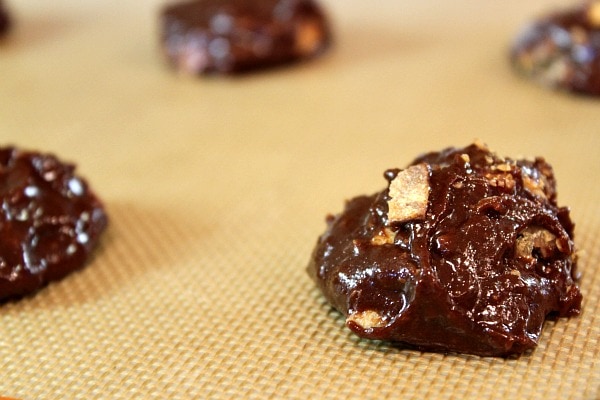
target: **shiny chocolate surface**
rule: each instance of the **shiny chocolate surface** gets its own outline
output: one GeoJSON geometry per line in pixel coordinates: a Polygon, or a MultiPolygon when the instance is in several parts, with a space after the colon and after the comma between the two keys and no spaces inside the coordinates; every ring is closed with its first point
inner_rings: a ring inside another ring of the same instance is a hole
{"type": "Polygon", "coordinates": [[[33,293],[52,281],[57,280],[84,265],[107,225],[107,216],[101,203],[91,190],[84,179],[74,174],[74,165],[62,162],[53,155],[24,151],[11,147],[0,148],[0,301],[33,293]]]}
{"type": "MultiPolygon", "coordinates": [[[[524,352],[536,347],[546,316],[570,317],[580,313],[581,294],[577,285],[576,260],[572,223],[568,208],[557,206],[555,180],[551,166],[542,158],[531,160],[515,160],[499,157],[479,143],[464,148],[450,148],[418,157],[410,166],[420,166],[427,176],[428,196],[423,205],[424,215],[391,222],[389,207],[394,201],[389,188],[370,196],[360,196],[348,201],[343,212],[327,218],[328,228],[318,241],[308,268],[309,273],[330,303],[347,317],[346,325],[360,337],[385,340],[427,351],[457,352],[488,356],[505,356],[524,352]]],[[[388,170],[384,175],[390,186],[406,168],[388,170]]],[[[422,181],[408,179],[404,184],[406,194],[411,192],[410,185],[422,185],[422,181]]]]}

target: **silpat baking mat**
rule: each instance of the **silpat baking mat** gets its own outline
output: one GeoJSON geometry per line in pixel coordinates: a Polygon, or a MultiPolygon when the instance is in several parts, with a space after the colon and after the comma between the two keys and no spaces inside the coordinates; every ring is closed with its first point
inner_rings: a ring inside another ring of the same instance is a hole
{"type": "Polygon", "coordinates": [[[148,0],[132,3],[55,1],[51,5],[25,0],[8,4],[18,24],[0,48],[0,127],[3,142],[54,153],[76,164],[106,205],[111,225],[85,268],[35,295],[0,307],[0,395],[23,399],[76,399],[383,398],[600,399],[599,339],[600,285],[598,281],[600,221],[597,161],[600,157],[598,101],[546,91],[515,76],[506,62],[506,49],[512,36],[528,18],[557,4],[548,1],[489,3],[385,2],[374,8],[357,1],[330,1],[325,3],[335,23],[336,45],[324,58],[303,65],[235,79],[196,79],[175,76],[162,62],[156,43],[156,12],[161,2],[148,0]],[[557,176],[559,204],[571,206],[582,275],[583,313],[579,317],[546,322],[537,350],[514,359],[421,353],[355,337],[344,325],[344,317],[330,308],[305,272],[312,248],[325,227],[324,216],[341,211],[345,199],[384,188],[383,170],[404,166],[419,153],[452,145],[463,146],[478,137],[503,156],[542,155],[553,165],[557,176]]]}

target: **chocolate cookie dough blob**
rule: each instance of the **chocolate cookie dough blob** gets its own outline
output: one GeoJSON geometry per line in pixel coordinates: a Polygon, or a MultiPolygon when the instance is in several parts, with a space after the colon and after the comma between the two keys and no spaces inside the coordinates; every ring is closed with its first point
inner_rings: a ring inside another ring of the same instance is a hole
{"type": "Polygon", "coordinates": [[[7,32],[10,26],[10,21],[8,13],[2,1],[0,0],[0,35],[2,35],[7,32]]]}
{"type": "Polygon", "coordinates": [[[348,201],[342,213],[328,218],[326,231],[318,240],[307,271],[331,304],[346,316],[346,325],[360,337],[391,341],[422,350],[467,353],[485,356],[503,356],[520,353],[536,347],[546,317],[551,314],[563,317],[574,316],[580,312],[581,294],[577,285],[576,260],[573,239],[573,225],[567,208],[557,205],[553,169],[542,157],[531,160],[516,160],[499,157],[482,144],[474,144],[464,148],[451,148],[417,157],[406,169],[390,169],[384,173],[389,187],[371,196],[360,196],[348,201]]]}
{"type": "Polygon", "coordinates": [[[516,70],[531,79],[547,87],[583,94],[596,96],[600,95],[600,1],[589,1],[570,8],[549,14],[527,25],[514,41],[511,52],[511,61],[516,70]]]}
{"type": "Polygon", "coordinates": [[[75,166],[61,161],[53,155],[24,151],[11,147],[0,148],[0,301],[33,293],[51,281],[58,280],[84,265],[107,225],[107,216],[100,201],[90,189],[87,183],[82,177],[75,175],[75,166]]]}
{"type": "Polygon", "coordinates": [[[162,48],[169,63],[178,71],[189,74],[207,74],[211,73],[232,74],[269,67],[312,58],[324,52],[331,42],[331,35],[327,20],[319,5],[313,0],[194,0],[168,5],[162,10],[160,23],[162,48]]]}

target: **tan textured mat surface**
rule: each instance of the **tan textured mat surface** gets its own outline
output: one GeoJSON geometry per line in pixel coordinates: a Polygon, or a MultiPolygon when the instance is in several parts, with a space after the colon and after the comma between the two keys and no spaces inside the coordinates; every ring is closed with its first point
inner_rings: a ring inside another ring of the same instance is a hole
{"type": "Polygon", "coordinates": [[[506,64],[506,46],[525,20],[559,2],[535,1],[474,2],[329,0],[325,3],[335,24],[336,48],[324,58],[301,66],[234,79],[197,80],[173,75],[159,57],[155,28],[157,1],[10,1],[17,27],[0,46],[0,142],[52,152],[75,163],[107,205],[112,224],[87,268],[27,299],[0,306],[0,395],[26,399],[178,399],[283,398],[600,399],[600,210],[600,130],[600,102],[548,92],[515,77],[506,64]],[[583,276],[584,311],[580,318],[548,322],[536,352],[511,360],[458,355],[424,354],[357,339],[344,326],[342,317],[326,305],[303,270],[328,212],[340,212],[345,198],[382,189],[384,169],[403,166],[419,153],[452,145],[465,145],[477,136],[504,156],[543,155],[554,166],[559,184],[559,202],[572,208],[583,276]]]}

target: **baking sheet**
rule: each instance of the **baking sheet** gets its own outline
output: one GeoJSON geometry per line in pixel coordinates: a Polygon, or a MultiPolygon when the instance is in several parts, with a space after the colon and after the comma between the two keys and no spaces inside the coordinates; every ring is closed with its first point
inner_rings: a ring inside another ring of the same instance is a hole
{"type": "Polygon", "coordinates": [[[88,267],[26,299],[0,306],[0,395],[24,399],[155,398],[441,398],[596,399],[600,397],[598,242],[600,230],[599,145],[600,101],[552,93],[514,76],[505,59],[510,40],[528,18],[568,2],[536,1],[473,2],[323,0],[335,28],[336,46],[323,58],[302,65],[231,79],[181,77],[166,68],[158,50],[156,18],[161,2],[148,0],[134,2],[57,0],[52,2],[21,0],[8,3],[17,23],[11,36],[0,44],[0,136],[2,143],[55,153],[74,163],[105,202],[112,222],[88,267]],[[571,206],[583,278],[584,310],[581,317],[547,322],[537,350],[516,360],[422,353],[356,338],[344,327],[343,318],[328,307],[304,271],[313,245],[325,226],[324,215],[342,210],[344,199],[384,188],[383,170],[405,165],[420,152],[467,144],[477,137],[504,156],[543,155],[554,166],[559,186],[559,204],[571,206]]]}

